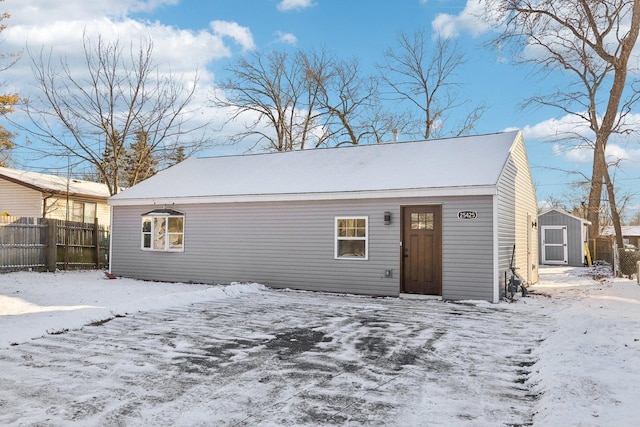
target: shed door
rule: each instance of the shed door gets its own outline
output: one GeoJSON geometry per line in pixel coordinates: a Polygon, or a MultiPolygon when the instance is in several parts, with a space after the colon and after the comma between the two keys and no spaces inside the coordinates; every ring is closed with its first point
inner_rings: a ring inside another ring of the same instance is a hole
{"type": "Polygon", "coordinates": [[[441,206],[411,206],[403,207],[402,226],[402,268],[401,291],[405,293],[412,293],[430,295],[442,295],[441,271],[442,267],[441,239],[442,239],[441,206]]]}
{"type": "Polygon", "coordinates": [[[545,264],[568,264],[567,230],[567,226],[541,226],[542,243],[542,262],[545,264]]]}

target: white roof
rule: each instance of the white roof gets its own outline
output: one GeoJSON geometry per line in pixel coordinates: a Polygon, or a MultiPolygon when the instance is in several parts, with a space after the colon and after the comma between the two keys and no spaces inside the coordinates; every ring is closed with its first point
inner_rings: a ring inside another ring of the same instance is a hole
{"type": "Polygon", "coordinates": [[[69,180],[65,177],[15,169],[0,167],[0,177],[21,185],[46,193],[63,194],[67,195],[67,181],[68,183],[68,193],[72,196],[80,196],[106,199],[111,195],[107,185],[100,183],[74,179],[69,180]]]}
{"type": "Polygon", "coordinates": [[[320,199],[444,195],[496,194],[496,185],[509,156],[511,147],[520,135],[519,131],[435,140],[315,149],[273,153],[188,159],[110,198],[108,203],[115,205],[186,203],[202,203],[232,201],[316,200],[320,199]]]}
{"type": "MultiPolygon", "coordinates": [[[[625,237],[634,236],[640,236],[640,226],[621,226],[622,235],[625,237]]],[[[615,235],[615,231],[613,226],[603,226],[601,229],[601,235],[610,236],[615,235]]]]}

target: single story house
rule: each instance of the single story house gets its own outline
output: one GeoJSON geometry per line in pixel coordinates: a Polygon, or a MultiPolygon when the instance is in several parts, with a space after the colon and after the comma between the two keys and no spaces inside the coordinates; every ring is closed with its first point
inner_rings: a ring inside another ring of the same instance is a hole
{"type": "Polygon", "coordinates": [[[233,156],[188,159],[110,198],[112,225],[110,272],[115,275],[140,279],[200,283],[259,282],[272,287],[398,297],[402,293],[433,295],[449,300],[476,299],[497,302],[501,299],[514,247],[516,268],[527,284],[538,281],[537,202],[522,134],[518,131],[433,140],[233,156]]]}
{"type": "Polygon", "coordinates": [[[559,209],[549,209],[541,212],[538,216],[539,239],[540,243],[539,260],[540,264],[555,265],[584,266],[587,262],[589,236],[588,231],[591,222],[559,209]]]}
{"type": "MultiPolygon", "coordinates": [[[[636,248],[640,248],[640,226],[621,226],[621,228],[623,239],[623,243],[627,245],[632,245],[636,247],[636,248]]],[[[611,237],[613,241],[615,235],[615,231],[613,226],[604,226],[601,230],[601,236],[611,237]]]]}
{"type": "Polygon", "coordinates": [[[0,167],[0,214],[22,217],[48,218],[93,223],[97,220],[101,224],[106,226],[110,225],[110,211],[107,200],[110,195],[109,189],[105,184],[22,170],[0,167]]]}

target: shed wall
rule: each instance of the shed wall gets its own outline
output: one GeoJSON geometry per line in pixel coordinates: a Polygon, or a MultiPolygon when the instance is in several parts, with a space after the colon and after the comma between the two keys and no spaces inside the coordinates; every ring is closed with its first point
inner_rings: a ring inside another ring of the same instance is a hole
{"type": "MultiPolygon", "coordinates": [[[[573,266],[584,266],[584,249],[583,222],[577,219],[558,211],[549,211],[539,216],[538,221],[540,231],[542,226],[567,226],[567,257],[568,265],[573,266]]],[[[542,249],[540,249],[539,259],[542,263],[542,249]]],[[[539,241],[542,242],[541,236],[539,241]]]]}
{"type": "Polygon", "coordinates": [[[239,203],[185,205],[173,204],[171,208],[185,213],[185,251],[177,253],[150,252],[140,250],[141,229],[141,215],[158,206],[114,206],[113,214],[111,271],[116,275],[151,280],[206,283],[259,282],[270,286],[319,291],[395,296],[400,294],[400,205],[439,204],[443,209],[443,299],[490,299],[494,288],[492,238],[493,201],[490,197],[425,199],[380,199],[341,201],[239,203]],[[336,216],[367,216],[369,220],[369,260],[334,260],[334,221],[336,216]],[[478,210],[478,220],[460,221],[457,214],[461,210],[478,210]],[[391,225],[383,225],[384,211],[392,212],[391,225]],[[392,270],[392,278],[385,277],[385,270],[392,270]]]}

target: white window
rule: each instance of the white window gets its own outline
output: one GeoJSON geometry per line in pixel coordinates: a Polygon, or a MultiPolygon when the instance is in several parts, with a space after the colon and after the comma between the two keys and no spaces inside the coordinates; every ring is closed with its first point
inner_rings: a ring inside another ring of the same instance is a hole
{"type": "Polygon", "coordinates": [[[71,221],[89,223],[94,223],[96,218],[96,203],[86,202],[72,201],[71,212],[71,221]]]}
{"type": "Polygon", "coordinates": [[[335,217],[335,259],[368,259],[368,217],[335,217]]]}
{"type": "Polygon", "coordinates": [[[184,214],[180,212],[168,209],[158,209],[142,215],[142,232],[141,245],[143,250],[160,251],[175,251],[179,252],[184,251],[184,214]]]}

